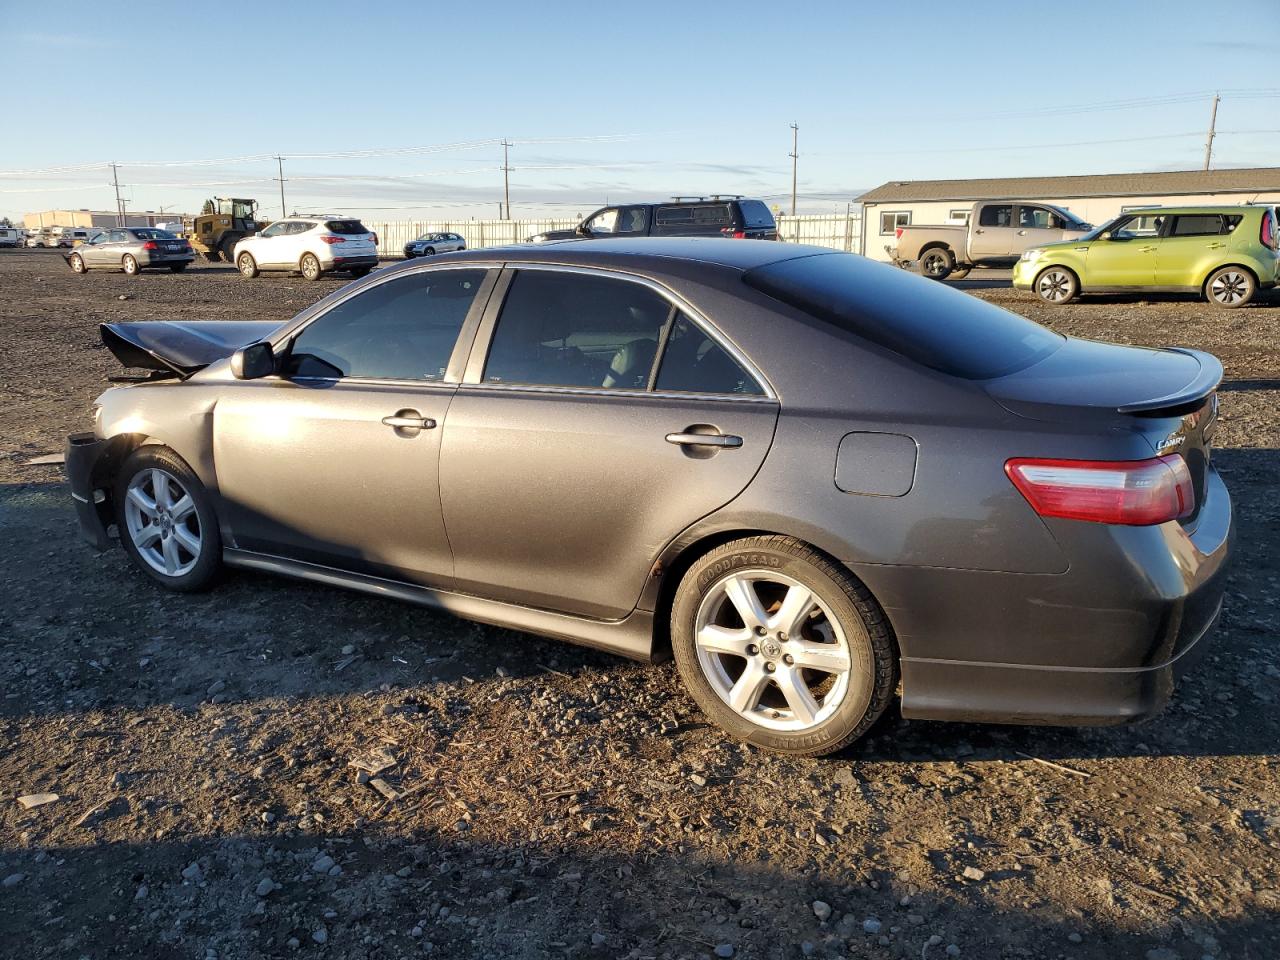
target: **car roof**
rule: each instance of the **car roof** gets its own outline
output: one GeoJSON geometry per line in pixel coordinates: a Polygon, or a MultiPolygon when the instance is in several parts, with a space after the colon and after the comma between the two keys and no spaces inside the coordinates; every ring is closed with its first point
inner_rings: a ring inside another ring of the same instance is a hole
{"type": "Polygon", "coordinates": [[[828,248],[773,241],[683,237],[640,237],[631,239],[575,239],[477,249],[444,255],[447,262],[484,261],[499,260],[604,267],[640,266],[646,261],[674,260],[703,262],[745,271],[776,262],[820,254],[833,254],[837,252],[828,248]]]}

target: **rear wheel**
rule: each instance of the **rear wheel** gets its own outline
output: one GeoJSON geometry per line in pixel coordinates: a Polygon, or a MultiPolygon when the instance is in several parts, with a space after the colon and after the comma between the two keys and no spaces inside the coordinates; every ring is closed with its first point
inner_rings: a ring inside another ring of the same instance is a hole
{"type": "Polygon", "coordinates": [[[1043,302],[1055,305],[1065,304],[1076,298],[1079,292],[1079,281],[1073,272],[1063,267],[1051,266],[1042,271],[1037,277],[1034,283],[1034,290],[1043,302]]]}
{"type": "Polygon", "coordinates": [[[1209,278],[1205,286],[1205,294],[1210,303],[1216,306],[1226,308],[1237,308],[1245,305],[1253,299],[1257,289],[1256,281],[1249,271],[1237,266],[1228,266],[1215,271],[1209,278]]]}
{"type": "Polygon", "coordinates": [[[125,274],[131,276],[137,276],[140,272],[140,267],[137,260],[131,255],[126,254],[122,260],[122,269],[125,274]]]}
{"type": "Polygon", "coordinates": [[[867,591],[843,568],[804,543],[788,537],[770,536],[738,540],[714,549],[694,563],[678,586],[671,617],[672,648],[683,683],[706,715],[731,734],[756,745],[784,753],[818,755],[835,752],[865,733],[888,706],[896,684],[896,652],[885,618],[867,591]]]}
{"type": "Polygon", "coordinates": [[[72,254],[69,260],[69,264],[74,273],[81,274],[85,273],[87,268],[82,258],[79,254],[72,254]]]}
{"type": "Polygon", "coordinates": [[[321,267],[319,261],[313,254],[308,253],[303,255],[300,261],[300,270],[304,278],[309,281],[315,281],[319,279],[322,273],[321,267]]]}
{"type": "Polygon", "coordinates": [[[240,273],[245,279],[253,279],[259,277],[259,270],[255,260],[249,252],[241,253],[237,261],[237,266],[240,273]]]}
{"type": "Polygon", "coordinates": [[[236,263],[234,248],[236,244],[243,238],[238,235],[226,236],[221,242],[218,249],[222,260],[227,263],[236,263]]]}
{"type": "Polygon", "coordinates": [[[920,257],[920,271],[923,276],[937,280],[944,280],[953,272],[955,265],[955,258],[949,249],[941,247],[936,247],[925,251],[920,257]]]}
{"type": "Polygon", "coordinates": [[[204,487],[185,462],[166,446],[145,445],[135,450],[124,462],[116,482],[116,513],[120,539],[127,553],[141,571],[155,581],[170,589],[187,592],[203,589],[212,582],[221,564],[221,541],[212,502],[204,487]]]}

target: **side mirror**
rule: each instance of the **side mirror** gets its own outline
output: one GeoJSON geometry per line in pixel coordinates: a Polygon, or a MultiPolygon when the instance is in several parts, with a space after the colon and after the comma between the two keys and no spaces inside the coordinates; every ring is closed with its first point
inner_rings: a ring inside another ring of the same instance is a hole
{"type": "Polygon", "coordinates": [[[235,378],[243,380],[259,379],[275,372],[275,358],[271,344],[267,342],[257,342],[236,350],[230,358],[230,369],[235,378]]]}
{"type": "Polygon", "coordinates": [[[592,229],[584,223],[578,226],[575,231],[579,235],[585,237],[590,237],[592,234],[592,229]]]}
{"type": "Polygon", "coordinates": [[[1104,231],[1099,235],[1098,239],[1100,240],[1107,241],[1113,239],[1112,232],[1110,231],[1104,231]]]}

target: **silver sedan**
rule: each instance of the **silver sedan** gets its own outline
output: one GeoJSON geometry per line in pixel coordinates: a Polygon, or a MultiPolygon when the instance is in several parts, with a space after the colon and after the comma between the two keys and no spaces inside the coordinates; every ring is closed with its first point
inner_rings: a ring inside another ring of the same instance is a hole
{"type": "Polygon", "coordinates": [[[154,228],[110,228],[92,237],[88,242],[72,248],[64,256],[73,271],[82,274],[93,268],[121,270],[128,275],[135,276],[145,268],[166,267],[174,272],[182,272],[194,259],[194,253],[188,241],[167,231],[154,228]]]}
{"type": "Polygon", "coordinates": [[[454,252],[466,249],[465,239],[458,234],[450,232],[428,232],[406,244],[403,249],[406,260],[424,256],[432,256],[438,253],[454,252]]]}

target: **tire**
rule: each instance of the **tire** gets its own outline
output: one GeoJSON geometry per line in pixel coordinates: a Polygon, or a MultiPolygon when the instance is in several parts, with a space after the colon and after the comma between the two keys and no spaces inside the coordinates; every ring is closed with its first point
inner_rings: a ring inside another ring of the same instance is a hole
{"type": "Polygon", "coordinates": [[[836,752],[863,735],[888,707],[897,683],[897,649],[886,620],[870,593],[836,562],[799,540],[781,536],[760,536],[734,541],[714,549],[694,562],[679,584],[671,611],[671,635],[674,658],[686,688],[708,718],[735,737],[779,753],[814,756],[836,752]],[[807,669],[796,665],[807,656],[814,665],[807,669]],[[787,600],[798,606],[788,614],[787,600]],[[800,632],[783,621],[801,624],[800,632]]]}
{"type": "Polygon", "coordinates": [[[186,270],[189,264],[185,263],[180,263],[178,264],[173,264],[169,265],[169,268],[172,273],[181,273],[186,270]]]}
{"type": "Polygon", "coordinates": [[[432,247],[427,247],[423,252],[422,256],[433,256],[436,254],[436,250],[432,247]]]}
{"type": "Polygon", "coordinates": [[[124,273],[129,276],[138,276],[141,269],[136,259],[131,255],[125,254],[122,260],[122,268],[124,273]]]}
{"type": "Polygon", "coordinates": [[[73,254],[69,257],[68,264],[75,274],[83,274],[87,272],[87,267],[82,258],[79,254],[73,254]]]}
{"type": "Polygon", "coordinates": [[[319,261],[313,254],[307,253],[302,256],[299,265],[300,270],[304,278],[309,281],[318,281],[322,275],[322,270],[319,261]]]}
{"type": "Polygon", "coordinates": [[[1245,268],[1233,265],[1221,268],[1211,274],[1204,286],[1204,295],[1211,305],[1227,309],[1234,309],[1247,305],[1257,293],[1257,283],[1252,273],[1245,268]]]}
{"type": "Polygon", "coordinates": [[[919,263],[921,275],[934,280],[945,280],[953,271],[955,267],[955,258],[950,250],[944,247],[934,247],[922,252],[919,263]]]}
{"type": "Polygon", "coordinates": [[[231,235],[233,236],[224,237],[218,248],[219,253],[222,261],[231,264],[236,263],[235,254],[235,245],[244,237],[240,235],[231,235]]]}
{"type": "Polygon", "coordinates": [[[1033,288],[1037,296],[1044,302],[1051,305],[1062,305],[1075,300],[1079,293],[1079,279],[1070,269],[1058,266],[1051,266],[1046,268],[1037,275],[1033,284],[1033,288]]]}
{"type": "Polygon", "coordinates": [[[188,593],[210,587],[221,566],[221,545],[217,519],[208,492],[184,461],[166,446],[146,445],[137,448],[124,462],[115,482],[115,501],[117,524],[122,545],[138,569],[156,582],[172,590],[188,593]]]}
{"type": "Polygon", "coordinates": [[[250,253],[245,252],[240,254],[236,264],[241,276],[247,279],[256,279],[260,274],[256,261],[250,253]]]}
{"type": "Polygon", "coordinates": [[[972,270],[972,266],[961,266],[954,269],[951,273],[949,277],[950,280],[955,281],[961,280],[968,276],[972,270]]]}

